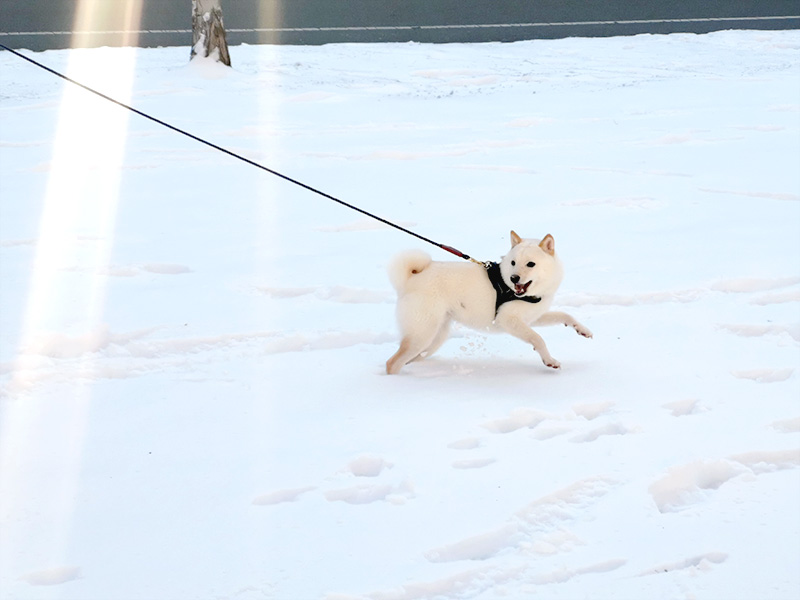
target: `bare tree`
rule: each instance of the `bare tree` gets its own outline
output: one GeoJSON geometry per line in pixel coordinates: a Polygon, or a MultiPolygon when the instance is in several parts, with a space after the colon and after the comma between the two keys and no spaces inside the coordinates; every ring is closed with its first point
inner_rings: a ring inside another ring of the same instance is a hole
{"type": "Polygon", "coordinates": [[[228,66],[231,64],[223,22],[222,11],[219,0],[192,0],[192,18],[193,42],[191,56],[212,57],[228,66]]]}

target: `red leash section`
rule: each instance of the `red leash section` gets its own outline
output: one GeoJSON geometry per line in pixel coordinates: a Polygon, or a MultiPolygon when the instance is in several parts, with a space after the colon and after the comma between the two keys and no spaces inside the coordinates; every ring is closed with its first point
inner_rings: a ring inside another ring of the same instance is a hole
{"type": "Polygon", "coordinates": [[[151,121],[234,158],[239,160],[316,194],[353,210],[437,247],[463,259],[482,264],[474,259],[452,247],[441,244],[401,226],[333,196],[302,182],[265,166],[232,151],[150,115],[108,96],[61,73],[52,69],[25,55],[0,43],[0,48],[58,77],[106,100],[151,121]]]}
{"type": "Polygon", "coordinates": [[[486,263],[477,260],[467,255],[452,247],[444,245],[433,243],[440,248],[463,259],[468,260],[477,264],[481,264],[483,266],[488,268],[486,263]]]}

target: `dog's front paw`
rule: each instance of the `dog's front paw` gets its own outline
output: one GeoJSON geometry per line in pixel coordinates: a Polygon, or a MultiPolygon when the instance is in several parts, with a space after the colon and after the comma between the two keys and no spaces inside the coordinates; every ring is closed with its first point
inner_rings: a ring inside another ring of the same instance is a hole
{"type": "Polygon", "coordinates": [[[573,327],[578,334],[584,337],[589,338],[593,338],[593,335],[591,331],[580,323],[576,323],[573,327]]]}
{"type": "Polygon", "coordinates": [[[555,369],[559,369],[562,367],[561,366],[560,362],[555,359],[551,357],[545,357],[547,358],[542,358],[544,364],[548,367],[551,368],[555,369]]]}

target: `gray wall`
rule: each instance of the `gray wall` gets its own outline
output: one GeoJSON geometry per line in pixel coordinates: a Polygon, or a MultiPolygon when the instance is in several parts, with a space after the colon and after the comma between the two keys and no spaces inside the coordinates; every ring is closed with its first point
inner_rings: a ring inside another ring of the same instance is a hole
{"type": "MultiPolygon", "coordinates": [[[[456,42],[511,41],[523,39],[623,35],[642,33],[705,32],[723,29],[800,29],[800,0],[703,0],[681,1],[655,0],[221,0],[229,43],[321,44],[335,42],[456,42]]],[[[70,47],[76,43],[71,34],[78,0],[0,0],[0,43],[16,48],[42,49],[70,47]]],[[[138,44],[142,46],[191,45],[190,21],[191,0],[142,0],[143,7],[138,44]]],[[[92,28],[110,32],[124,27],[120,13],[125,0],[98,0],[100,18],[92,28]]],[[[83,38],[82,46],[123,45],[125,37],[118,33],[97,33],[83,38]]]]}

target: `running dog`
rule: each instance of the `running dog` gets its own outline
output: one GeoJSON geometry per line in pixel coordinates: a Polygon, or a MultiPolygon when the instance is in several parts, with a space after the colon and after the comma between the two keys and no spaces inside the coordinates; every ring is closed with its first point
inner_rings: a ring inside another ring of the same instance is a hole
{"type": "Polygon", "coordinates": [[[398,294],[397,315],[401,336],[400,348],[386,363],[387,374],[396,374],[409,362],[432,355],[449,337],[450,322],[454,320],[474,329],[506,332],[532,345],[547,367],[559,369],[561,364],[551,356],[542,337],[531,329],[531,325],[541,326],[559,324],[573,327],[582,337],[592,338],[592,332],[567,313],[548,311],[563,277],[563,267],[556,254],[554,238],[548,234],[542,239],[523,239],[511,230],[511,250],[497,263],[478,264],[433,261],[429,255],[420,251],[410,251],[397,255],[388,266],[389,277],[398,294]]]}

